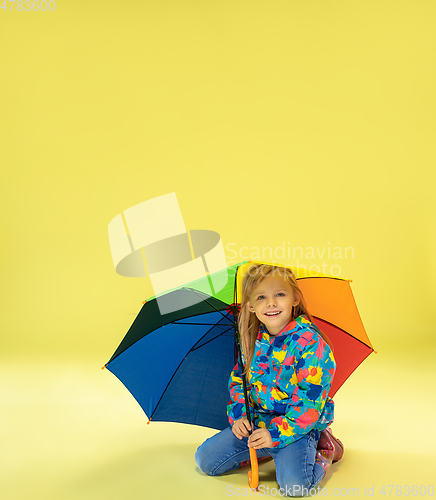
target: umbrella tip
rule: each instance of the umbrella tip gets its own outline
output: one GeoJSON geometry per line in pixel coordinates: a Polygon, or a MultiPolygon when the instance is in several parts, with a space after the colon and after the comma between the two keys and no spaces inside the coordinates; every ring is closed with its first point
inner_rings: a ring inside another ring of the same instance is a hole
{"type": "Polygon", "coordinates": [[[151,421],[151,418],[150,418],[147,423],[147,425],[149,425],[151,421]]]}
{"type": "Polygon", "coordinates": [[[354,280],[350,279],[347,281],[351,283],[351,282],[354,280]]]}
{"type": "Polygon", "coordinates": [[[100,368],[103,370],[104,370],[107,365],[105,365],[100,368]]]}
{"type": "Polygon", "coordinates": [[[144,304],[148,301],[144,300],[146,301],[142,301],[142,304],[144,304]]]}

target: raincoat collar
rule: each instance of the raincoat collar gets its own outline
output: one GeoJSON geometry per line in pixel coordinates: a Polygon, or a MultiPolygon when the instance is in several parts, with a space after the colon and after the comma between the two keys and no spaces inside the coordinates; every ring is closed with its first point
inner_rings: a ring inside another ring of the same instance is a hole
{"type": "Polygon", "coordinates": [[[303,328],[307,328],[307,326],[312,324],[306,315],[302,314],[294,320],[291,320],[282,330],[279,334],[274,336],[269,334],[268,330],[263,323],[260,323],[259,330],[258,338],[265,338],[271,342],[277,339],[284,340],[290,333],[294,333],[296,329],[303,328]]]}

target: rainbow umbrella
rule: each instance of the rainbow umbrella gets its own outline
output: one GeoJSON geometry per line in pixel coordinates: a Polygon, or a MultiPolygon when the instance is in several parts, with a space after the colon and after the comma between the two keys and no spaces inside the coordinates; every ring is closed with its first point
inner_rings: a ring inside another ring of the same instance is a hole
{"type": "Polygon", "coordinates": [[[237,334],[236,306],[232,306],[234,300],[236,272],[240,263],[214,274],[214,283],[220,282],[223,286],[211,296],[211,281],[205,278],[153,297],[144,302],[140,311],[121,343],[105,366],[110,371],[124,384],[138,402],[150,421],[170,421],[203,426],[221,430],[229,425],[226,409],[229,399],[228,382],[231,371],[240,357],[237,334]],[[162,314],[161,310],[172,310],[173,312],[162,314]]]}
{"type": "MultiPolygon", "coordinates": [[[[147,300],[127,333],[105,367],[115,375],[128,389],[144,411],[149,420],[177,422],[203,426],[221,430],[229,425],[226,410],[229,399],[228,384],[230,373],[238,361],[242,367],[237,320],[238,306],[243,278],[252,262],[244,261],[219,272],[218,281],[224,285],[214,293],[210,278],[199,280],[147,300]],[[174,312],[161,315],[157,300],[178,306],[174,312]]],[[[333,344],[337,368],[329,396],[332,397],[349,376],[373,350],[364,328],[353,297],[349,280],[329,276],[319,273],[315,276],[300,268],[288,266],[294,272],[316,325],[329,336],[333,344]]],[[[256,451],[250,448],[250,454],[252,469],[249,473],[249,485],[255,489],[258,484],[258,468],[256,451]]],[[[245,401],[249,401],[246,381],[243,376],[245,401]]],[[[247,411],[247,416],[251,422],[251,411],[247,411]]]]}

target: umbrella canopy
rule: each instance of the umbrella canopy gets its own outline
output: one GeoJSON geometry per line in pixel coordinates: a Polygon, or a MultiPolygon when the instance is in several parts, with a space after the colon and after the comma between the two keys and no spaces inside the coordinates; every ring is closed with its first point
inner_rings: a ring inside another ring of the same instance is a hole
{"type": "MultiPolygon", "coordinates": [[[[221,430],[229,425],[225,408],[229,401],[228,382],[230,373],[239,358],[235,342],[234,318],[230,304],[237,302],[241,296],[242,280],[252,262],[243,262],[222,271],[221,282],[226,285],[212,297],[201,290],[210,290],[209,284],[201,280],[159,296],[159,301],[168,301],[178,307],[176,311],[161,315],[156,296],[146,301],[128,332],[106,366],[126,387],[136,399],[149,419],[194,424],[221,430]]],[[[351,289],[349,280],[329,276],[319,273],[315,276],[304,269],[288,266],[294,273],[315,323],[332,341],[337,366],[329,396],[333,397],[337,390],[366,357],[374,351],[362,323],[351,289]]]]}
{"type": "Polygon", "coordinates": [[[235,346],[234,319],[230,306],[233,300],[235,285],[235,274],[239,264],[221,271],[226,285],[213,297],[199,290],[208,285],[201,280],[192,283],[196,288],[184,287],[159,296],[159,305],[156,296],[146,301],[126,335],[106,366],[126,387],[136,399],[150,420],[179,422],[219,429],[223,429],[229,425],[225,406],[229,403],[228,381],[230,373],[237,361],[238,352],[235,346]],[[165,301],[173,306],[174,312],[162,315],[159,306],[166,311],[165,301]]]}

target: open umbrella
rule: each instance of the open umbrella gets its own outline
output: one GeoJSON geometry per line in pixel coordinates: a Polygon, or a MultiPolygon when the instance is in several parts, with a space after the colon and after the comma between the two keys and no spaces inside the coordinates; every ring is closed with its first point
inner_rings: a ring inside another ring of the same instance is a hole
{"type": "MultiPolygon", "coordinates": [[[[222,271],[226,285],[212,297],[202,291],[204,284],[201,280],[159,296],[159,300],[175,305],[173,312],[161,316],[156,296],[146,301],[129,330],[105,367],[115,375],[128,389],[143,409],[149,420],[178,422],[204,426],[221,430],[229,425],[226,408],[229,401],[228,382],[230,373],[238,360],[242,367],[237,327],[237,305],[241,292],[242,279],[251,262],[243,262],[222,271]]],[[[315,322],[332,339],[337,367],[330,394],[330,398],[354,370],[373,350],[362,324],[348,281],[319,274],[316,278],[302,269],[292,268],[315,322]]],[[[257,456],[255,450],[250,448],[252,469],[249,473],[249,485],[255,489],[258,484],[257,456]]],[[[248,401],[247,385],[243,377],[245,401],[248,401]]],[[[246,412],[250,421],[250,411],[246,412]]]]}
{"type": "Polygon", "coordinates": [[[226,412],[229,395],[227,385],[230,373],[238,359],[233,311],[231,306],[235,287],[235,274],[237,265],[222,271],[227,274],[229,286],[220,291],[219,297],[213,297],[189,286],[177,289],[160,296],[158,305],[156,297],[147,300],[127,333],[105,367],[120,379],[141,406],[150,421],[168,421],[193,424],[222,430],[229,425],[226,412]],[[165,302],[174,305],[175,311],[164,315],[160,314],[159,303],[165,311],[165,302]]]}
{"type": "MultiPolygon", "coordinates": [[[[226,409],[229,400],[228,383],[229,376],[237,361],[243,366],[237,324],[238,305],[233,301],[236,293],[235,276],[240,263],[219,272],[222,276],[215,276],[213,282],[224,284],[214,296],[204,293],[202,289],[211,290],[208,278],[191,282],[195,288],[186,286],[159,296],[159,301],[154,297],[145,302],[137,317],[121,343],[105,366],[110,371],[125,385],[143,409],[149,420],[178,422],[204,426],[221,430],[229,425],[226,409]],[[161,315],[161,310],[174,312],[161,315]]],[[[252,469],[249,473],[249,485],[255,489],[258,485],[258,468],[256,451],[250,448],[250,456],[252,469]]],[[[244,400],[249,402],[246,381],[243,375],[244,400]]],[[[251,426],[251,414],[248,408],[246,412],[251,426]]]]}

